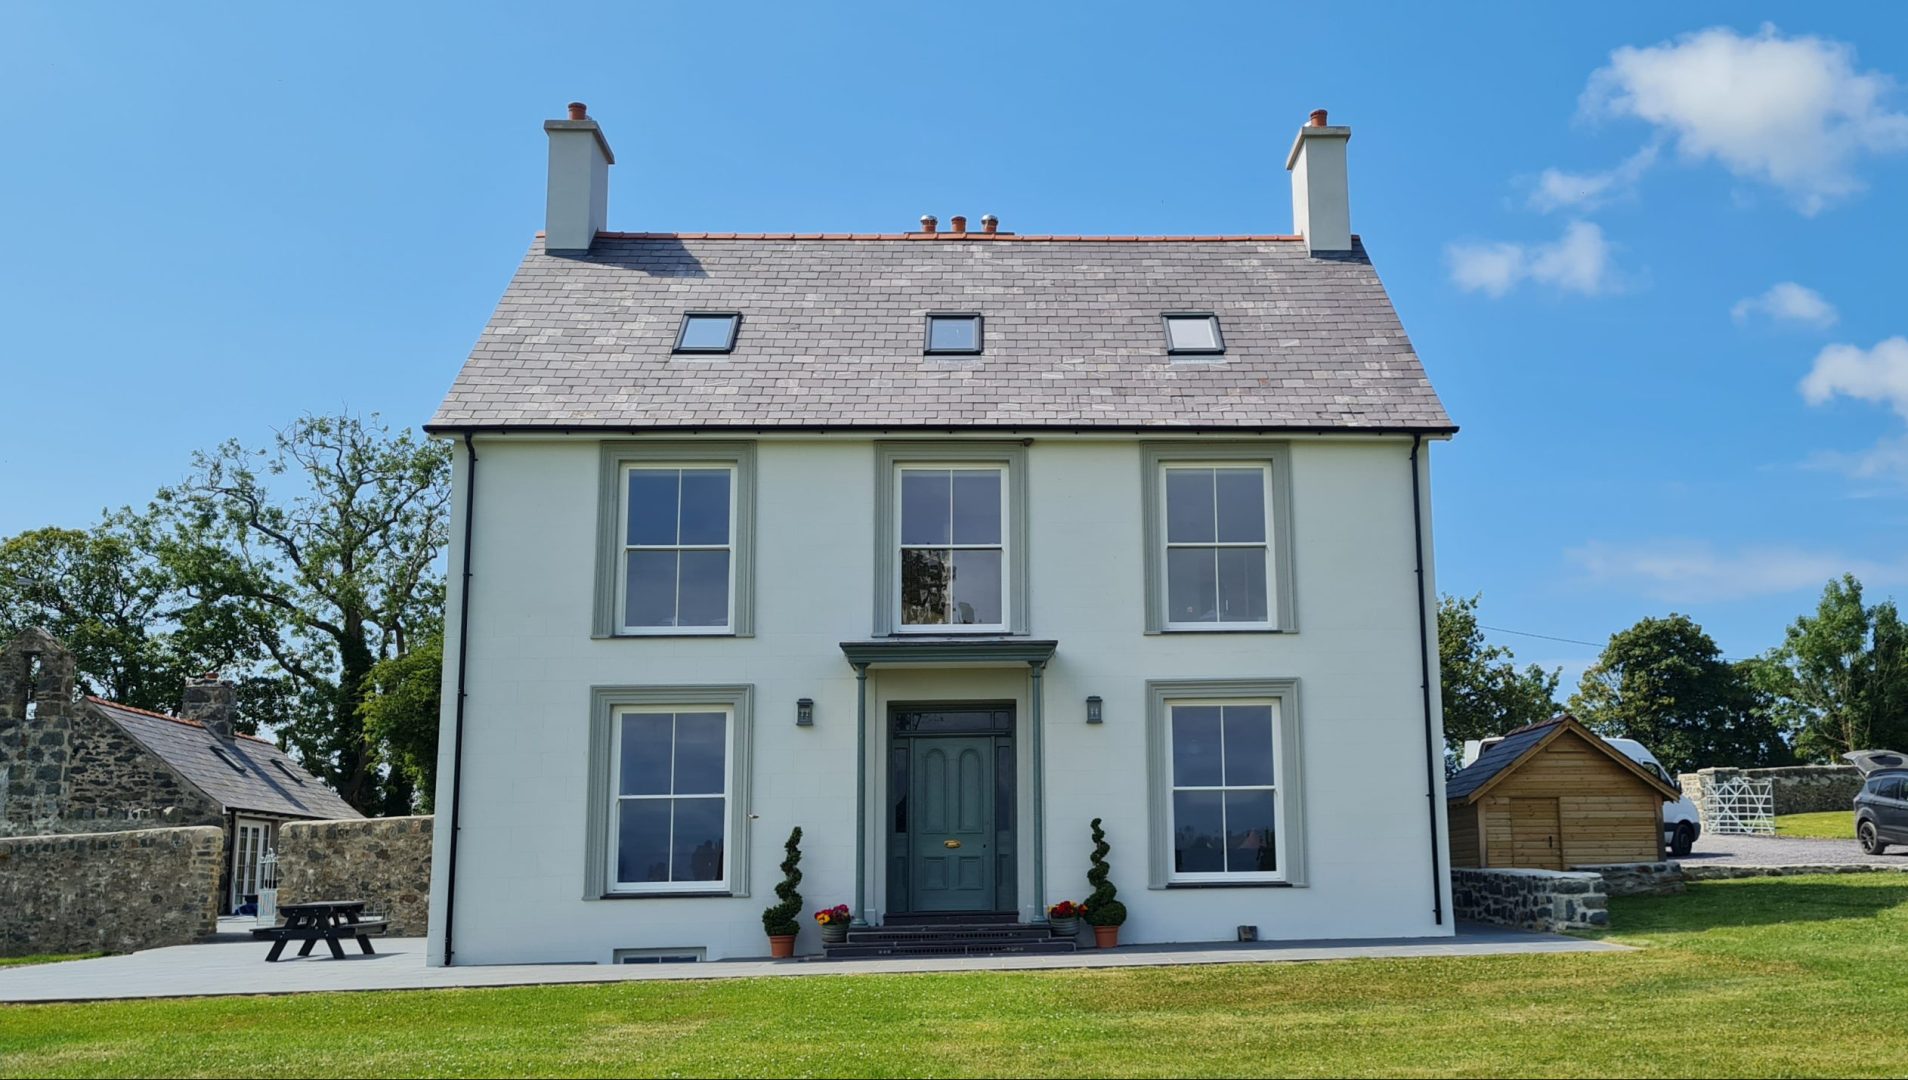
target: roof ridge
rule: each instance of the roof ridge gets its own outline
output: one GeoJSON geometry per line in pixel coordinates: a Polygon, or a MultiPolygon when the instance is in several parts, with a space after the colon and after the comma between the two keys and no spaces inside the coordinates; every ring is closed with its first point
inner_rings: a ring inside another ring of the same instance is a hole
{"type": "Polygon", "coordinates": [[[1034,234],[967,232],[963,233],[935,232],[870,233],[834,232],[627,232],[604,230],[595,234],[598,239],[776,240],[847,240],[958,241],[1111,242],[1126,243],[1149,242],[1296,242],[1305,239],[1299,235],[1275,234],[1221,234],[1175,235],[1115,234],[1101,235],[1075,234],[1034,234]]]}
{"type": "MultiPolygon", "coordinates": [[[[129,705],[96,695],[85,695],[85,700],[147,717],[164,720],[178,724],[207,730],[202,722],[129,705]]],[[[258,736],[244,733],[234,732],[235,738],[242,738],[275,748],[277,744],[258,736]]]]}

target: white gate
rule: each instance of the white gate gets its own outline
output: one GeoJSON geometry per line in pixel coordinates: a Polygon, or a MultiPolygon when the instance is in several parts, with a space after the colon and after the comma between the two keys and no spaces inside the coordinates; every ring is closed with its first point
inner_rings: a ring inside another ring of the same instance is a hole
{"type": "Polygon", "coordinates": [[[1740,776],[1719,776],[1704,784],[1702,804],[1700,808],[1704,829],[1713,834],[1736,834],[1773,835],[1775,831],[1773,808],[1773,782],[1768,779],[1752,779],[1740,776]]]}

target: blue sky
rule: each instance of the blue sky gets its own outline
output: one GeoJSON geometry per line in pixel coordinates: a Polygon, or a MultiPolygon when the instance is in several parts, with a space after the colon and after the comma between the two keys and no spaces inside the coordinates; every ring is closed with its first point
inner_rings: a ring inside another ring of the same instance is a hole
{"type": "MultiPolygon", "coordinates": [[[[0,402],[0,535],[44,524],[80,526],[183,475],[190,451],[234,435],[256,444],[297,413],[350,408],[421,424],[453,376],[542,215],[543,120],[584,99],[616,148],[610,226],[630,230],[902,230],[922,213],[997,213],[1008,230],[1064,233],[1289,232],[1285,151],[1310,108],[1351,126],[1352,214],[1439,390],[1464,432],[1434,455],[1439,584],[1447,591],[1484,593],[1487,624],[1593,642],[1647,614],[1689,612],[1734,656],[1762,651],[1840,568],[1856,569],[1878,594],[1908,592],[1908,315],[1900,263],[1908,226],[1908,9],[1893,5],[1265,5],[1015,4],[324,5],[320,7],[12,3],[0,5],[0,402]]],[[[1500,635],[1523,659],[1564,666],[1570,684],[1596,647],[1500,635]]]]}

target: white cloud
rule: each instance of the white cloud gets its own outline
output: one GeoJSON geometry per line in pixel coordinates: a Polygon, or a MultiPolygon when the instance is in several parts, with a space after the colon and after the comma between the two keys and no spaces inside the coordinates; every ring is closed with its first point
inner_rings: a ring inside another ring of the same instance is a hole
{"type": "Polygon", "coordinates": [[[1826,346],[1817,356],[1810,371],[1800,382],[1799,389],[1806,401],[1813,405],[1823,404],[1839,396],[1888,405],[1904,418],[1908,418],[1908,339],[1898,336],[1883,341],[1866,351],[1855,345],[1837,344],[1826,346]]]}
{"type": "Polygon", "coordinates": [[[1652,142],[1611,170],[1591,173],[1569,173],[1553,168],[1545,169],[1539,176],[1528,199],[1530,207],[1543,212],[1566,208],[1579,211],[1593,209],[1621,196],[1630,194],[1641,177],[1656,161],[1661,143],[1652,142]]]}
{"type": "Polygon", "coordinates": [[[1808,590],[1819,590],[1827,580],[1852,572],[1867,584],[1879,587],[1908,583],[1908,561],[1880,562],[1852,558],[1837,552],[1782,546],[1753,546],[1726,553],[1703,541],[1667,540],[1658,542],[1622,545],[1593,541],[1565,553],[1596,584],[1631,588],[1658,600],[1675,603],[1719,602],[1808,590]]]}
{"type": "Polygon", "coordinates": [[[1775,320],[1804,323],[1823,328],[1833,325],[1839,318],[1836,308],[1817,292],[1794,282],[1780,282],[1761,295],[1740,300],[1730,309],[1734,320],[1739,323],[1746,322],[1752,315],[1761,314],[1775,320]]]}
{"type": "Polygon", "coordinates": [[[1786,37],[1766,23],[1757,34],[1745,37],[1726,27],[1711,28],[1649,47],[1625,46],[1612,51],[1609,65],[1594,72],[1580,102],[1586,114],[1636,117],[1656,126],[1662,134],[1674,138],[1679,154],[1691,160],[1715,159],[1736,175],[1769,183],[1789,193],[1803,213],[1813,215],[1831,200],[1860,191],[1864,185],[1853,169],[1862,155],[1890,153],[1908,147],[1908,117],[1882,104],[1894,85],[1889,75],[1856,70],[1854,50],[1846,44],[1812,36],[1786,37]]]}
{"type": "Polygon", "coordinates": [[[1908,487],[1908,435],[1883,438],[1866,450],[1850,452],[1838,451],[1817,451],[1802,462],[1804,468],[1839,473],[1867,488],[1855,493],[1861,495],[1895,494],[1908,487]]]}
{"type": "Polygon", "coordinates": [[[1447,245],[1446,254],[1452,279],[1462,290],[1483,292],[1493,297],[1501,297],[1526,280],[1550,285],[1560,290],[1592,295],[1613,291],[1617,285],[1611,258],[1611,247],[1599,226],[1578,220],[1569,224],[1556,242],[1533,245],[1503,243],[1447,245]]]}

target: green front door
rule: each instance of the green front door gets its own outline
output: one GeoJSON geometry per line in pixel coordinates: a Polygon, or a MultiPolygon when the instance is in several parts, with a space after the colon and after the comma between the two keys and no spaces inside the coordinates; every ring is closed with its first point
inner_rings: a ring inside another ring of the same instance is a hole
{"type": "Polygon", "coordinates": [[[992,911],[995,907],[994,838],[994,739],[990,736],[937,736],[912,738],[910,800],[913,809],[910,836],[911,911],[918,912],[992,911]]]}

